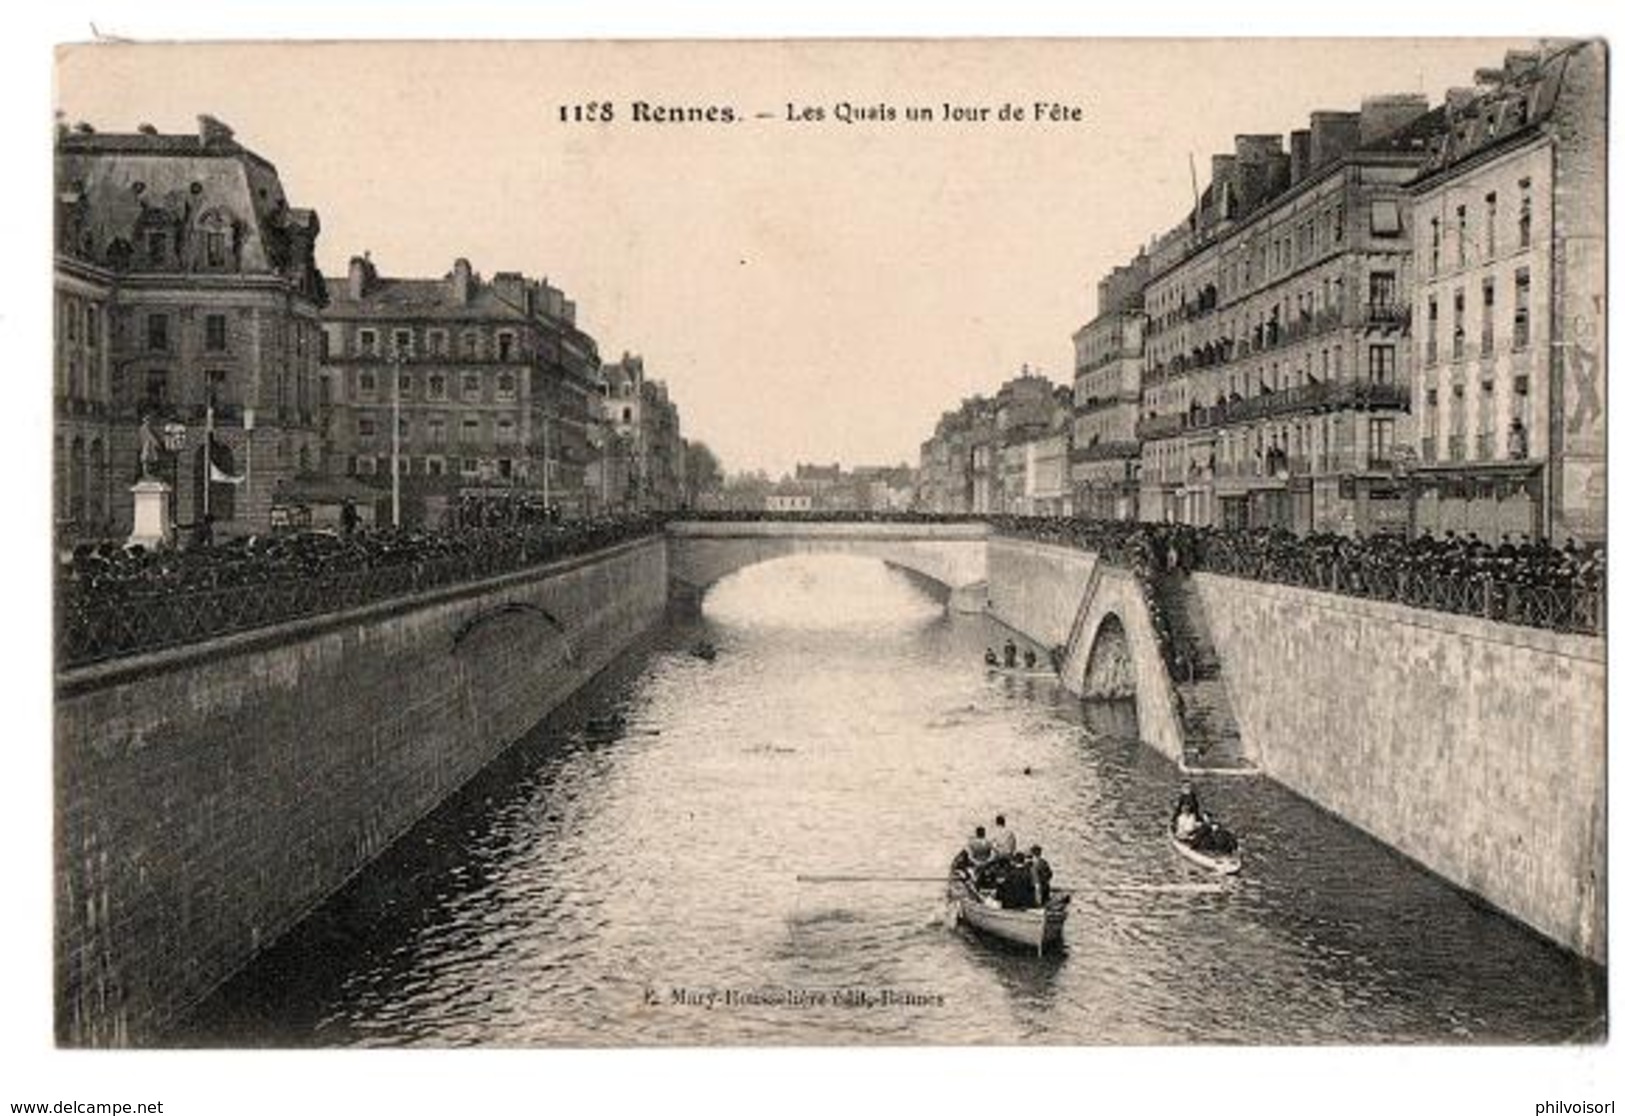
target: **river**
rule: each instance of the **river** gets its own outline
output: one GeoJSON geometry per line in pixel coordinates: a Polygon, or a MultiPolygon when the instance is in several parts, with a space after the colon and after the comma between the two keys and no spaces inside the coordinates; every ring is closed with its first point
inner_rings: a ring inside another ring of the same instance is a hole
{"type": "Polygon", "coordinates": [[[1204,802],[1241,836],[1245,872],[1222,885],[1172,853],[1162,828],[1180,777],[1173,764],[1134,740],[1131,710],[1084,706],[1051,681],[987,675],[980,652],[1008,634],[984,617],[951,615],[904,575],[867,560],[829,556],[779,560],[743,570],[712,589],[698,618],[672,619],[408,834],[202,1006],[173,1039],[179,1045],[641,1045],[645,1044],[1555,1042],[1601,1035],[1606,976],[1326,813],[1261,777],[1200,782],[1204,802]],[[971,828],[1004,812],[1023,843],[1041,842],[1060,886],[1076,889],[1063,952],[1041,958],[1013,952],[949,925],[938,877],[971,828]],[[928,878],[839,884],[797,878],[830,874],[928,878]],[[714,662],[690,653],[702,638],[718,647],[714,662]]]}

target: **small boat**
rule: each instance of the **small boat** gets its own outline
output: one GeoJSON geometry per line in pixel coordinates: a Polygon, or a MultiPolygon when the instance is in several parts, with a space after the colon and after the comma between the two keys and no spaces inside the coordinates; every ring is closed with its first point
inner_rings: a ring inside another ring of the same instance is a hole
{"type": "Polygon", "coordinates": [[[952,871],[948,881],[948,898],[951,916],[956,923],[962,921],[982,932],[1009,942],[1035,948],[1041,957],[1046,947],[1060,944],[1071,897],[1070,893],[1054,891],[1047,906],[1039,908],[1015,910],[1004,909],[987,893],[978,890],[962,872],[952,871]]]}
{"type": "Polygon", "coordinates": [[[1223,875],[1233,875],[1239,873],[1242,864],[1239,851],[1223,853],[1200,850],[1178,837],[1170,825],[1168,832],[1169,840],[1179,854],[1208,870],[1223,875]]]}
{"type": "Polygon", "coordinates": [[[985,669],[989,674],[1013,677],[1038,678],[1054,679],[1057,673],[1051,668],[1036,664],[1032,667],[1017,666],[1011,667],[1000,664],[984,664],[985,669]]]}

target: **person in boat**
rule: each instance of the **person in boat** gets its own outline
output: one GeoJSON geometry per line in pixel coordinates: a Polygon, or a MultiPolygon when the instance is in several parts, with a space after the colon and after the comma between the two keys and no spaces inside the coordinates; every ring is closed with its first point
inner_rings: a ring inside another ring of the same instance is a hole
{"type": "Polygon", "coordinates": [[[1001,664],[998,655],[991,646],[985,649],[984,660],[985,665],[993,667],[997,667],[1001,664]]]}
{"type": "Polygon", "coordinates": [[[1017,854],[1018,844],[1015,834],[1007,827],[1004,815],[1000,814],[995,817],[991,843],[995,860],[1008,861],[1017,854]]]}
{"type": "Polygon", "coordinates": [[[963,851],[974,882],[979,886],[983,880],[994,859],[993,846],[987,837],[985,827],[977,826],[972,837],[967,843],[963,851]]]}
{"type": "Polygon", "coordinates": [[[1206,827],[1205,819],[1197,807],[1190,803],[1182,802],[1176,810],[1173,820],[1173,832],[1176,839],[1196,847],[1200,847],[1199,842],[1206,827]]]}
{"type": "Polygon", "coordinates": [[[1017,665],[1017,657],[1018,649],[1012,640],[1007,639],[1003,649],[1004,667],[1014,669],[1017,665]]]}
{"type": "Polygon", "coordinates": [[[1029,649],[1025,652],[1023,660],[1025,668],[1030,671],[1035,669],[1037,660],[1036,654],[1033,650],[1029,649]]]}
{"type": "Polygon", "coordinates": [[[1176,823],[1180,815],[1188,811],[1200,818],[1202,814],[1201,806],[1191,783],[1183,782],[1174,806],[1173,816],[1176,823]]]}
{"type": "Polygon", "coordinates": [[[1051,897],[1051,883],[1053,874],[1050,864],[1044,859],[1041,846],[1035,845],[1030,848],[1028,863],[1036,903],[1041,906],[1047,906],[1051,897]]]}
{"type": "Polygon", "coordinates": [[[995,897],[1002,908],[1010,910],[1024,910],[1035,906],[1036,893],[1033,876],[1024,854],[1017,852],[1011,862],[1010,869],[999,882],[995,891],[995,897]]]}

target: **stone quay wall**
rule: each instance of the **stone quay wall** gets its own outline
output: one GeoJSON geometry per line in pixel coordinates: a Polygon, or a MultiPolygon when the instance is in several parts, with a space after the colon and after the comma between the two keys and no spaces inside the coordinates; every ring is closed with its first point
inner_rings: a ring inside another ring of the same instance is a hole
{"type": "Polygon", "coordinates": [[[136,1046],[153,1040],[659,621],[667,603],[666,539],[658,536],[499,578],[57,675],[55,734],[57,1031],[59,1043],[76,1046],[136,1046]]]}
{"type": "Polygon", "coordinates": [[[1606,963],[1606,664],[1604,640],[1200,573],[1196,581],[1249,757],[1269,776],[1566,947],[1599,963],[1606,963]]]}

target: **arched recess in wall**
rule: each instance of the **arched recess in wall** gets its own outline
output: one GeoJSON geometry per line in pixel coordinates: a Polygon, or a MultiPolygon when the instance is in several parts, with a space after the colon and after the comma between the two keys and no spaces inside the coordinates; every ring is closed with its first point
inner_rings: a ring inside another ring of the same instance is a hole
{"type": "Polygon", "coordinates": [[[1136,693],[1135,668],[1126,630],[1120,617],[1114,612],[1107,612],[1097,626],[1087,659],[1083,678],[1082,693],[1085,698],[1098,699],[1133,699],[1136,693]]]}

